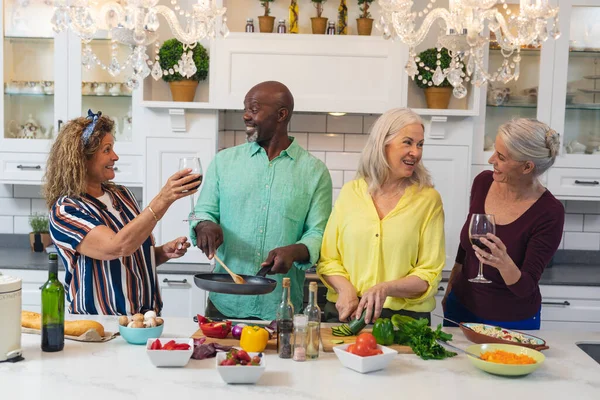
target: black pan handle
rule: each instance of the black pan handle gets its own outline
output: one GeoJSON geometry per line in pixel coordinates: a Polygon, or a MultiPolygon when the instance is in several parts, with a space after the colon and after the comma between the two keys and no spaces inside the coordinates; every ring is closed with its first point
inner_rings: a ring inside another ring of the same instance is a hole
{"type": "Polygon", "coordinates": [[[261,268],[256,275],[256,276],[265,277],[270,272],[272,267],[270,266],[266,266],[262,268],[261,268]]]}

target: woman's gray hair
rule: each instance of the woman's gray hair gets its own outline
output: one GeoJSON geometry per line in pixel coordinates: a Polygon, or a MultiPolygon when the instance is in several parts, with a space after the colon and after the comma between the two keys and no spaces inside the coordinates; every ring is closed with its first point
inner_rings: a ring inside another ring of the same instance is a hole
{"type": "MultiPolygon", "coordinates": [[[[390,174],[390,166],[386,158],[385,149],[386,145],[396,138],[402,129],[410,125],[417,124],[423,126],[423,122],[419,115],[407,108],[396,108],[387,111],[379,117],[372,127],[370,135],[364,148],[361,154],[357,174],[358,178],[364,178],[368,185],[369,192],[373,193],[380,188],[387,180],[390,174]]],[[[429,173],[420,160],[417,164],[413,173],[409,180],[411,184],[418,184],[419,188],[428,187],[433,187],[429,173]]]]}
{"type": "Polygon", "coordinates": [[[560,135],[546,124],[535,119],[519,118],[510,121],[500,126],[498,130],[498,135],[503,141],[507,148],[509,157],[517,161],[530,161],[534,163],[534,172],[535,176],[541,175],[553,165],[560,148],[560,135]]]}

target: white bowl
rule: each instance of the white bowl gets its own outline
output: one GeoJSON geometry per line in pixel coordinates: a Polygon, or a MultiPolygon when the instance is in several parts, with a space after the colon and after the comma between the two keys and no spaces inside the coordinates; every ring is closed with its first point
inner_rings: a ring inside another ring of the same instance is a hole
{"type": "MultiPolygon", "coordinates": [[[[257,382],[263,374],[266,368],[265,356],[261,357],[260,365],[256,366],[221,366],[220,362],[226,359],[226,352],[218,352],[216,358],[216,368],[224,382],[231,384],[253,384],[257,382]]],[[[251,357],[260,353],[248,353],[251,357]]]]}
{"type": "Polygon", "coordinates": [[[398,353],[397,351],[384,346],[378,345],[378,348],[384,352],[382,354],[364,357],[353,354],[346,351],[347,347],[351,344],[343,344],[345,345],[335,346],[333,349],[336,355],[344,367],[354,370],[361,373],[368,373],[386,368],[391,361],[398,353]]]}
{"type": "Polygon", "coordinates": [[[175,340],[176,343],[185,343],[190,345],[190,349],[186,350],[151,350],[152,343],[158,339],[152,338],[147,340],[146,347],[146,351],[152,363],[157,367],[183,367],[188,363],[192,355],[194,346],[193,338],[160,338],[161,344],[164,345],[171,340],[175,340]]]}

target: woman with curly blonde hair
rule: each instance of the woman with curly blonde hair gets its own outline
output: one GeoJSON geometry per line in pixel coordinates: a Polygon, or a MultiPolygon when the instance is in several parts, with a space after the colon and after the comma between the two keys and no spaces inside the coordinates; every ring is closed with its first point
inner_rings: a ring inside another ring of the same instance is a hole
{"type": "Polygon", "coordinates": [[[114,150],[113,121],[99,112],[95,114],[88,110],[88,117],[74,119],[64,125],[50,151],[45,179],[44,196],[50,211],[50,233],[66,270],[67,299],[70,303],[69,312],[79,314],[104,314],[121,315],[132,314],[153,310],[159,313],[162,307],[156,270],[156,266],[172,258],[178,258],[185,254],[190,245],[185,237],[181,237],[154,248],[154,239],[151,233],[156,224],[175,200],[195,193],[198,188],[197,182],[192,182],[200,176],[190,174],[191,170],[182,170],[171,176],[160,192],[144,210],[140,210],[133,194],[125,187],[110,182],[115,178],[114,164],[119,159],[114,150]]]}

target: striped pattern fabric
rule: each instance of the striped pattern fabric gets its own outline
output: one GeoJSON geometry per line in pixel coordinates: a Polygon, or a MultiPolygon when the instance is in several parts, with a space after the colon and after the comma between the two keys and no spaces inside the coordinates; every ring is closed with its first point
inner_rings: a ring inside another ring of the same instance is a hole
{"type": "Polygon", "coordinates": [[[116,210],[120,214],[121,220],[112,215],[101,201],[87,194],[83,198],[60,197],[50,211],[50,233],[66,269],[67,300],[70,302],[69,311],[74,314],[128,315],[151,310],[158,312],[162,309],[162,303],[156,269],[154,253],[154,239],[152,235],[147,238],[140,247],[131,255],[108,261],[97,260],[79,253],[76,248],[90,231],[99,225],[104,225],[117,232],[138,215],[140,210],[133,194],[125,187],[113,185],[104,185],[103,190],[108,193],[116,210]]]}

